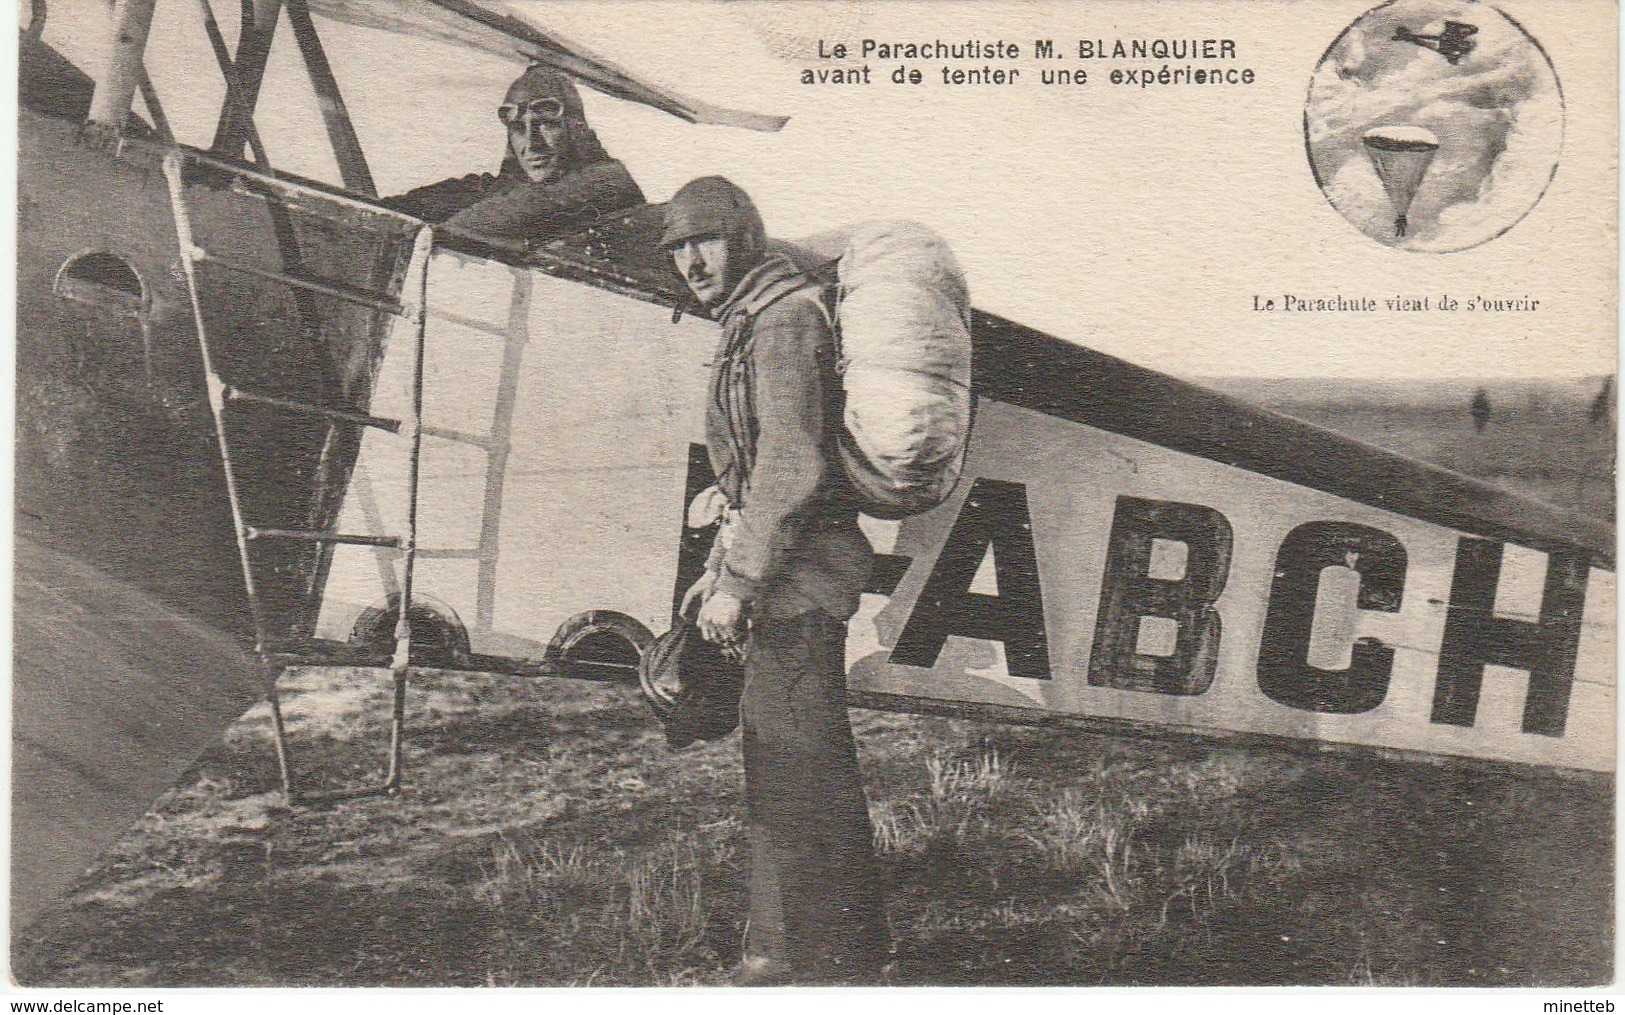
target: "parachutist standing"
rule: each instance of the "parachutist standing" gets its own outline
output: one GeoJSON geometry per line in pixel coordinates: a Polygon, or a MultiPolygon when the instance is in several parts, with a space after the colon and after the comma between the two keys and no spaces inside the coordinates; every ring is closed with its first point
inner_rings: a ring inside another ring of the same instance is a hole
{"type": "Polygon", "coordinates": [[[867,809],[845,699],[845,630],[868,580],[874,557],[835,451],[840,386],[832,328],[806,278],[786,260],[767,253],[765,227],[749,195],[722,177],[703,177],[682,187],[666,208],[662,241],[694,295],[722,325],[721,344],[713,362],[706,412],[707,447],[718,486],[729,506],[705,572],[684,597],[681,613],[700,601],[696,625],[707,640],[742,652],[745,672],[741,711],[751,862],[745,950],[734,980],[737,985],[870,982],[878,978],[887,956],[887,935],[867,809]]]}

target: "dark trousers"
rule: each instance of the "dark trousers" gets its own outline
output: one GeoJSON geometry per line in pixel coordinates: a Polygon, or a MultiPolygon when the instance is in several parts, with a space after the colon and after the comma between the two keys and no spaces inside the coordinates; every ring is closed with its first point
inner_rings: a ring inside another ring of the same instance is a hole
{"type": "Polygon", "coordinates": [[[752,854],[746,956],[772,959],[805,982],[873,979],[886,961],[888,938],[869,821],[846,705],[844,653],[847,623],[817,611],[793,618],[758,617],[752,625],[745,662],[746,679],[742,699],[743,751],[752,854]]]}

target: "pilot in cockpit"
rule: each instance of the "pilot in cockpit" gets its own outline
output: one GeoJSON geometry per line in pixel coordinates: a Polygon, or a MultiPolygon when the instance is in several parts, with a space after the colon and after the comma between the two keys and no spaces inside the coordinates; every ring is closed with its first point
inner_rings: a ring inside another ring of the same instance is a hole
{"type": "Polygon", "coordinates": [[[587,122],[579,93],[569,78],[539,63],[530,67],[510,86],[497,112],[508,138],[498,174],[470,174],[423,187],[383,201],[387,206],[433,223],[500,240],[536,242],[574,232],[602,216],[645,203],[642,192],[622,163],[610,157],[587,122]]]}

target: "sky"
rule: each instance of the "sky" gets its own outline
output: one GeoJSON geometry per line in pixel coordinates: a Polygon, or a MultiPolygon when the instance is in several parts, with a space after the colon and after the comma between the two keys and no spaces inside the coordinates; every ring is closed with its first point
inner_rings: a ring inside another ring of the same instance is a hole
{"type": "Polygon", "coordinates": [[[1459,250],[1490,239],[1518,221],[1539,200],[1549,182],[1562,147],[1562,98],[1547,58],[1514,23],[1497,14],[1484,15],[1482,4],[1452,0],[1401,0],[1361,18],[1328,53],[1315,74],[1308,111],[1311,152],[1332,203],[1367,234],[1386,242],[1422,250],[1459,250]],[[1425,130],[1439,146],[1409,204],[1406,236],[1394,236],[1394,209],[1361,143],[1366,128],[1390,128],[1425,130]],[[1415,24],[1423,34],[1440,34],[1448,22],[1473,24],[1472,48],[1452,64],[1420,45],[1390,45],[1397,31],[1415,24]]]}
{"type": "MultiPolygon", "coordinates": [[[[711,103],[792,117],[778,134],[688,124],[661,112],[587,92],[588,118],[655,202],[694,176],[721,172],[753,193],[773,234],[793,238],[872,218],[916,218],[945,235],[963,263],[977,305],[1081,344],[1178,376],[1504,377],[1611,373],[1614,368],[1615,75],[1610,47],[1589,44],[1615,26],[1613,5],[1579,0],[1556,13],[1535,2],[1503,5],[1547,50],[1563,87],[1563,150],[1551,188],[1509,234],[1466,251],[1444,255],[1395,250],[1351,227],[1316,186],[1306,158],[1303,114],[1312,74],[1333,41],[1371,6],[1366,2],[1118,2],[1110,3],[875,5],[708,3],[518,4],[532,19],[644,77],[711,103]],[[1020,60],[993,64],[1022,71],[1017,85],[944,86],[938,60],[918,61],[925,84],[892,86],[887,78],[901,61],[870,59],[870,86],[800,85],[802,69],[863,64],[819,59],[818,47],[868,38],[899,41],[1011,40],[1023,48],[1020,60]],[[1161,66],[1159,60],[1077,60],[1078,39],[1234,39],[1236,58],[1189,65],[1254,70],[1253,85],[1130,87],[1109,84],[1113,69],[1161,66]],[[1284,314],[1254,310],[1265,299],[1333,297],[1416,298],[1443,294],[1540,299],[1537,312],[1461,314],[1284,314]],[[1041,86],[1037,75],[1048,66],[1089,73],[1085,86],[1041,86]],[[1052,38],[1066,57],[1047,64],[1030,56],[1034,39],[1052,38]]],[[[381,191],[389,194],[454,174],[495,170],[503,140],[493,109],[518,65],[469,51],[321,20],[318,24],[381,191]]],[[[192,0],[159,0],[147,64],[181,140],[207,144],[223,91],[192,0]]],[[[257,117],[274,165],[322,179],[338,179],[295,45],[283,25],[257,117]]],[[[89,70],[99,67],[106,45],[104,0],[53,0],[45,38],[89,70]]],[[[233,35],[237,5],[215,0],[223,26],[233,35]]]]}

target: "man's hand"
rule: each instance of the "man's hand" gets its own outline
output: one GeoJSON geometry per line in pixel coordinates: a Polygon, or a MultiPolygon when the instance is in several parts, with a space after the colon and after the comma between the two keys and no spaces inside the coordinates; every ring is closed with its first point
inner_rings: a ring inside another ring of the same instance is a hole
{"type": "Polygon", "coordinates": [[[745,633],[745,605],[737,596],[725,591],[712,592],[701,608],[696,624],[702,635],[707,641],[719,645],[725,653],[735,658],[741,658],[745,633]]]}
{"type": "Polygon", "coordinates": [[[708,599],[720,576],[718,572],[712,571],[706,571],[691,586],[682,597],[678,613],[685,618],[691,616],[691,609],[701,606],[708,599]]]}

